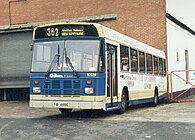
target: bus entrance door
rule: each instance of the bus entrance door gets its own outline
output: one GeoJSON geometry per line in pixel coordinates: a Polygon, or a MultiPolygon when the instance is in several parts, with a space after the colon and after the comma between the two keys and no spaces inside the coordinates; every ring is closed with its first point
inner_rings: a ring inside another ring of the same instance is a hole
{"type": "Polygon", "coordinates": [[[108,102],[107,106],[108,108],[117,107],[118,105],[118,95],[117,90],[118,92],[117,79],[117,47],[109,44],[107,44],[107,95],[108,99],[107,102],[108,102]]]}

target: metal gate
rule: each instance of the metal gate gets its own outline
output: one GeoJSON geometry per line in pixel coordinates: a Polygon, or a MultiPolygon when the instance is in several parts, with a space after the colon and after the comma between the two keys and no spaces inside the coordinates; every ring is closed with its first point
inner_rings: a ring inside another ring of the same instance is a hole
{"type": "Polygon", "coordinates": [[[181,102],[195,102],[195,99],[185,99],[183,98],[184,96],[187,97],[186,94],[189,94],[189,92],[194,92],[193,94],[195,95],[195,91],[192,90],[195,88],[195,84],[192,83],[193,79],[195,82],[195,70],[175,70],[177,71],[172,71],[168,76],[168,77],[170,84],[169,83],[170,87],[170,91],[168,95],[170,101],[181,102]],[[179,82],[180,82],[183,81],[187,86],[188,84],[188,88],[185,89],[180,92],[176,93],[173,90],[174,86],[174,82],[179,82]],[[186,76],[186,78],[184,78],[180,75],[182,74],[186,76]],[[176,77],[177,77],[177,81],[176,80],[174,81],[173,78],[176,77]],[[190,73],[191,75],[191,80],[190,77],[190,73]]]}

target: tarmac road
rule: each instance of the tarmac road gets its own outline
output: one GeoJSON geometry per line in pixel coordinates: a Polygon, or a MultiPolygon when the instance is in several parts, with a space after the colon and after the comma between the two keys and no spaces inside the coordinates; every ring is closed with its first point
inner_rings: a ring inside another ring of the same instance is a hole
{"type": "Polygon", "coordinates": [[[58,110],[50,109],[39,109],[29,108],[27,102],[0,102],[0,140],[46,140],[89,140],[134,140],[185,140],[195,140],[195,103],[160,104],[159,106],[154,108],[146,106],[137,106],[132,108],[125,113],[121,115],[117,115],[112,112],[94,111],[81,111],[75,110],[72,114],[66,115],[60,114],[58,110]]]}

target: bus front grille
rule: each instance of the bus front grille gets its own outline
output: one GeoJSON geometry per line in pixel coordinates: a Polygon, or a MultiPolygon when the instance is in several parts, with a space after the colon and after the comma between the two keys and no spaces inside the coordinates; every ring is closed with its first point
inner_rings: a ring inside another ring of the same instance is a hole
{"type": "Polygon", "coordinates": [[[50,81],[49,80],[45,80],[44,83],[43,87],[46,88],[50,88],[50,81]]]}
{"type": "Polygon", "coordinates": [[[82,93],[82,89],[81,84],[82,86],[81,80],[65,80],[53,79],[51,80],[44,80],[43,89],[43,93],[47,94],[60,95],[81,95],[82,93]]]}
{"type": "Polygon", "coordinates": [[[52,80],[52,88],[55,89],[60,89],[60,80],[52,80]]]}
{"type": "Polygon", "coordinates": [[[70,80],[64,80],[63,83],[63,88],[66,89],[71,89],[72,87],[72,81],[70,80]]]}
{"type": "Polygon", "coordinates": [[[76,89],[80,89],[81,84],[79,80],[74,80],[73,83],[73,88],[76,89]]]}

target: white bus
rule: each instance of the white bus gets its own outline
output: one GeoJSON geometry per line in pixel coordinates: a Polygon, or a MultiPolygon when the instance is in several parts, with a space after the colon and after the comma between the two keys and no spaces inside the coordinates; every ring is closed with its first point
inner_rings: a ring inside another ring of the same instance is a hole
{"type": "Polygon", "coordinates": [[[145,44],[99,24],[92,23],[72,22],[68,22],[64,23],[60,23],[44,25],[38,27],[34,29],[33,38],[34,43],[30,79],[30,107],[58,108],[63,113],[67,113],[72,111],[72,109],[102,109],[106,111],[113,110],[118,110],[119,113],[124,113],[128,106],[150,102],[155,106],[157,105],[159,100],[167,96],[166,89],[166,57],[164,52],[145,44]]]}

